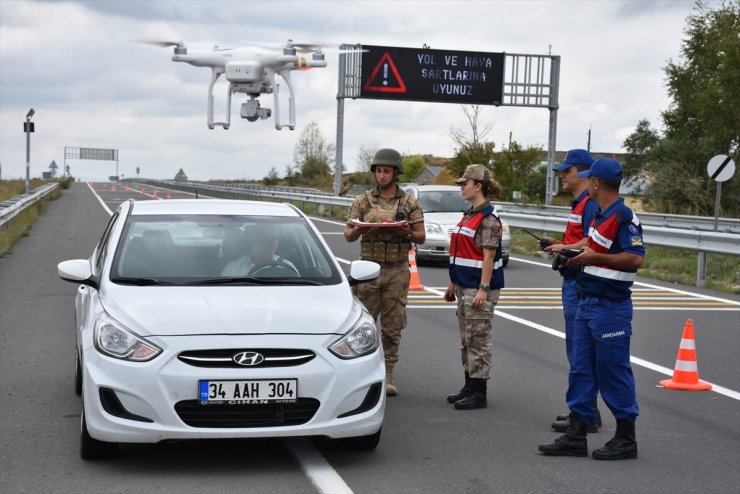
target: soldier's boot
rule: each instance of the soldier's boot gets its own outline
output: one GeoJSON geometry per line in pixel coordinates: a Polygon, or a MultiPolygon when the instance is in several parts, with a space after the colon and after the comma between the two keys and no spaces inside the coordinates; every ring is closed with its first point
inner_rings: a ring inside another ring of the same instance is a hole
{"type": "Polygon", "coordinates": [[[469,383],[469,392],[462,398],[454,403],[455,410],[468,410],[487,407],[487,379],[470,378],[469,383]]]}
{"type": "MultiPolygon", "coordinates": [[[[569,415],[558,415],[555,422],[552,423],[551,426],[555,431],[563,433],[566,431],[569,425],[570,421],[569,415]]],[[[594,398],[594,406],[597,423],[596,425],[588,425],[586,429],[587,433],[597,433],[602,424],[600,412],[597,405],[597,400],[598,399],[594,398]]]]}
{"type": "Polygon", "coordinates": [[[398,394],[397,388],[395,386],[393,380],[393,364],[386,364],[386,396],[397,396],[398,394]]]}
{"type": "Polygon", "coordinates": [[[451,394],[446,397],[448,403],[454,403],[463,398],[467,395],[470,390],[469,388],[470,380],[469,372],[465,372],[465,384],[457,394],[451,394]]]}
{"type": "Polygon", "coordinates": [[[592,458],[600,460],[616,460],[637,458],[637,446],[635,432],[635,423],[622,420],[617,420],[616,432],[614,437],[607,442],[605,446],[592,452],[592,458]]]}
{"type": "Polygon", "coordinates": [[[547,444],[543,444],[538,447],[539,451],[546,455],[557,456],[570,456],[583,457],[587,456],[588,452],[586,434],[586,425],[576,413],[569,414],[569,425],[565,433],[554,440],[554,442],[547,444]]]}

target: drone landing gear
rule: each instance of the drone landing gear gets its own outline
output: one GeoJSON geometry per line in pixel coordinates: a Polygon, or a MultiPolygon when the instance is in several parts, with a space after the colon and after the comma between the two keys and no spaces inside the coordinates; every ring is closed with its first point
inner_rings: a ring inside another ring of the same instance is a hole
{"type": "Polygon", "coordinates": [[[208,103],[207,124],[209,129],[213,130],[217,126],[221,126],[225,130],[229,130],[230,124],[231,91],[228,92],[227,97],[226,114],[225,112],[226,122],[218,122],[214,121],[213,112],[214,114],[213,107],[213,89],[216,82],[223,72],[213,67],[212,75],[208,91],[208,103]]]}

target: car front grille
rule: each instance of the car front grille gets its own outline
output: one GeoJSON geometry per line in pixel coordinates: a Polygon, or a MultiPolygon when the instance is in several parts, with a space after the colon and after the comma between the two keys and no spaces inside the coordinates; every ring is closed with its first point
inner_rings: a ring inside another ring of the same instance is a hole
{"type": "Polygon", "coordinates": [[[318,400],[311,398],[298,398],[295,403],[266,404],[234,405],[226,404],[200,405],[198,400],[187,400],[176,403],[175,411],[184,423],[191,427],[208,428],[251,428],[300,425],[306,423],[314,416],[320,405],[318,400]]]}
{"type": "Polygon", "coordinates": [[[178,356],[179,360],[191,366],[210,368],[253,368],[286,367],[301,365],[313,359],[316,355],[313,351],[298,349],[235,349],[230,349],[194,350],[181,352],[178,356]],[[261,363],[254,365],[240,365],[235,362],[234,356],[245,351],[260,354],[264,359],[261,363]]]}

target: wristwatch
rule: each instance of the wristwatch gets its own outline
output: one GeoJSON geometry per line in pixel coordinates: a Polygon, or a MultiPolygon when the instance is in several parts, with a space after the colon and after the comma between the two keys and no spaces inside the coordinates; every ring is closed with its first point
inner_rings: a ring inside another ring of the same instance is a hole
{"type": "Polygon", "coordinates": [[[480,284],[478,288],[478,289],[482,290],[486,292],[489,292],[490,290],[490,286],[486,284],[480,284]]]}

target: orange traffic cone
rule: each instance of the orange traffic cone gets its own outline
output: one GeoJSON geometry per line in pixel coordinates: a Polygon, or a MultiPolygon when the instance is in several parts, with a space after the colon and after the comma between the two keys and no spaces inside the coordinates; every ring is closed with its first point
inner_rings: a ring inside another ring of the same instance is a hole
{"type": "Polygon", "coordinates": [[[125,186],[124,191],[125,192],[129,192],[130,190],[128,186],[125,186]]]}
{"type": "Polygon", "coordinates": [[[420,282],[414,249],[412,247],[409,251],[410,281],[409,286],[409,290],[424,290],[425,286],[420,282]]]}
{"type": "Polygon", "coordinates": [[[699,382],[699,378],[696,355],[694,331],[694,325],[692,319],[688,319],[685,324],[672,379],[660,380],[659,385],[665,388],[676,390],[687,390],[692,391],[711,390],[713,386],[704,382],[699,382]]]}
{"type": "Polygon", "coordinates": [[[115,184],[114,183],[111,187],[111,191],[117,191],[117,188],[115,184]]]}
{"type": "Polygon", "coordinates": [[[152,195],[152,199],[158,199],[158,195],[157,190],[154,190],[152,195]]]}
{"type": "Polygon", "coordinates": [[[140,193],[142,195],[146,195],[145,189],[146,188],[142,186],[140,193]]]}
{"type": "Polygon", "coordinates": [[[166,199],[171,199],[171,194],[172,193],[168,192],[166,194],[166,199]]]}

